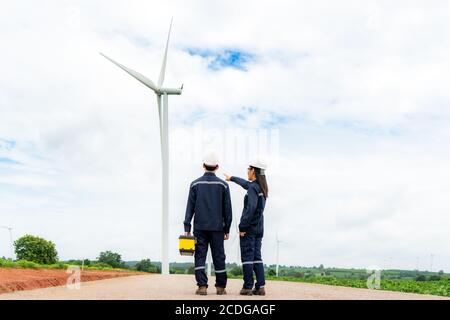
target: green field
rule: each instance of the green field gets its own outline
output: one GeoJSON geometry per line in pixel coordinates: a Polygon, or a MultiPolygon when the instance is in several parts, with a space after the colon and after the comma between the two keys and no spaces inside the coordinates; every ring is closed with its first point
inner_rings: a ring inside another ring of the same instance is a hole
{"type": "MultiPolygon", "coordinates": [[[[437,295],[450,297],[450,279],[443,279],[445,280],[427,281],[403,280],[381,280],[380,285],[380,289],[383,290],[405,292],[423,294],[437,295]]],[[[367,284],[365,280],[353,279],[341,279],[333,277],[318,277],[306,278],[284,277],[278,277],[268,276],[267,280],[302,282],[341,286],[359,288],[367,288],[367,284]]]]}
{"type": "MultiPolygon", "coordinates": [[[[369,275],[365,269],[330,268],[326,268],[322,266],[316,267],[284,266],[280,266],[279,271],[279,277],[275,276],[275,265],[265,265],[266,278],[269,280],[282,281],[288,281],[332,285],[359,288],[367,288],[367,279],[369,275]]],[[[434,272],[411,270],[381,270],[381,276],[380,289],[383,290],[444,296],[450,297],[450,275],[443,272],[444,271],[434,272]]],[[[185,263],[171,263],[171,273],[193,273],[193,264],[185,263]]],[[[242,278],[242,273],[241,266],[234,264],[227,264],[228,274],[230,278],[242,278]]]]}

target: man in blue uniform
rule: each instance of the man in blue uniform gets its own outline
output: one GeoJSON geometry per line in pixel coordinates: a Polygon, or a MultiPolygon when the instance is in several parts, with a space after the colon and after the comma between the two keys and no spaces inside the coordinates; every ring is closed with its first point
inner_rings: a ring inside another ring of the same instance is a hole
{"type": "Polygon", "coordinates": [[[184,223],[184,227],[185,235],[190,235],[191,229],[191,221],[194,216],[194,229],[193,233],[196,238],[195,253],[195,275],[198,287],[196,294],[201,295],[207,295],[208,279],[205,270],[205,266],[208,249],[208,244],[211,248],[216,278],[215,286],[218,295],[226,294],[225,288],[227,283],[227,276],[225,264],[224,240],[228,240],[229,236],[229,232],[232,220],[232,212],[230,192],[228,184],[220,178],[216,177],[215,172],[219,168],[216,154],[211,153],[204,157],[203,166],[205,174],[191,183],[189,192],[184,223]]]}

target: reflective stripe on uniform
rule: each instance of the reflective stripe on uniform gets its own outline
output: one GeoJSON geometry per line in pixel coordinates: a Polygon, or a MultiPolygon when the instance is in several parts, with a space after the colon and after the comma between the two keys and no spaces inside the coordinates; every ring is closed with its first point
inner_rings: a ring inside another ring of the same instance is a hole
{"type": "Polygon", "coordinates": [[[226,189],[227,187],[224,183],[217,181],[199,181],[194,183],[193,183],[191,187],[192,187],[198,184],[219,184],[225,187],[226,189]]]}
{"type": "Polygon", "coordinates": [[[225,268],[224,270],[216,270],[215,273],[222,273],[226,272],[225,268]]]}
{"type": "Polygon", "coordinates": [[[198,270],[205,269],[205,266],[201,266],[199,267],[195,267],[195,270],[198,270]]]}
{"type": "Polygon", "coordinates": [[[264,194],[263,193],[259,193],[258,196],[263,196],[264,194]]]}
{"type": "Polygon", "coordinates": [[[253,263],[256,263],[254,264],[259,263],[263,263],[263,261],[253,261],[253,263]]]}
{"type": "Polygon", "coordinates": [[[253,262],[251,261],[247,261],[249,262],[242,262],[243,265],[248,264],[253,264],[253,262]]]}

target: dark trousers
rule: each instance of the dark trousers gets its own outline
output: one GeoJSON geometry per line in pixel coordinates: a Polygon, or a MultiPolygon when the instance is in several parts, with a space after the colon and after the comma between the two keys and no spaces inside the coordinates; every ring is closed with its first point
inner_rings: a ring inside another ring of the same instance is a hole
{"type": "Polygon", "coordinates": [[[252,289],[255,284],[255,288],[261,288],[265,286],[264,266],[262,261],[261,252],[262,238],[246,234],[244,237],[240,237],[241,257],[242,262],[243,266],[243,277],[244,283],[243,288],[248,289],[252,289]],[[256,285],[254,282],[253,273],[255,273],[256,277],[256,285]]]}
{"type": "Polygon", "coordinates": [[[205,264],[209,245],[211,248],[212,257],[215,271],[216,279],[215,287],[225,288],[227,283],[227,275],[225,265],[224,236],[224,231],[212,231],[194,230],[194,236],[196,237],[195,254],[195,275],[198,286],[207,286],[208,280],[205,270],[206,266],[205,264]]]}

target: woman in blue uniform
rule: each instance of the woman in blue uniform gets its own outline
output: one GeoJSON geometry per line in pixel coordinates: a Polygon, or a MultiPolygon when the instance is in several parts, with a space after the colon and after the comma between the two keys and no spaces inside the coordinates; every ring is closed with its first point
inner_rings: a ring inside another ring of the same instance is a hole
{"type": "Polygon", "coordinates": [[[266,165],[260,161],[253,161],[247,169],[247,176],[248,180],[233,176],[225,175],[227,181],[233,181],[248,191],[244,199],[244,206],[239,226],[240,238],[241,257],[243,268],[243,274],[244,284],[240,294],[243,295],[265,295],[265,284],[264,267],[261,255],[261,249],[264,227],[263,214],[266,200],[268,196],[268,187],[265,174],[266,165]],[[254,283],[253,272],[256,276],[256,283],[254,283]]]}

